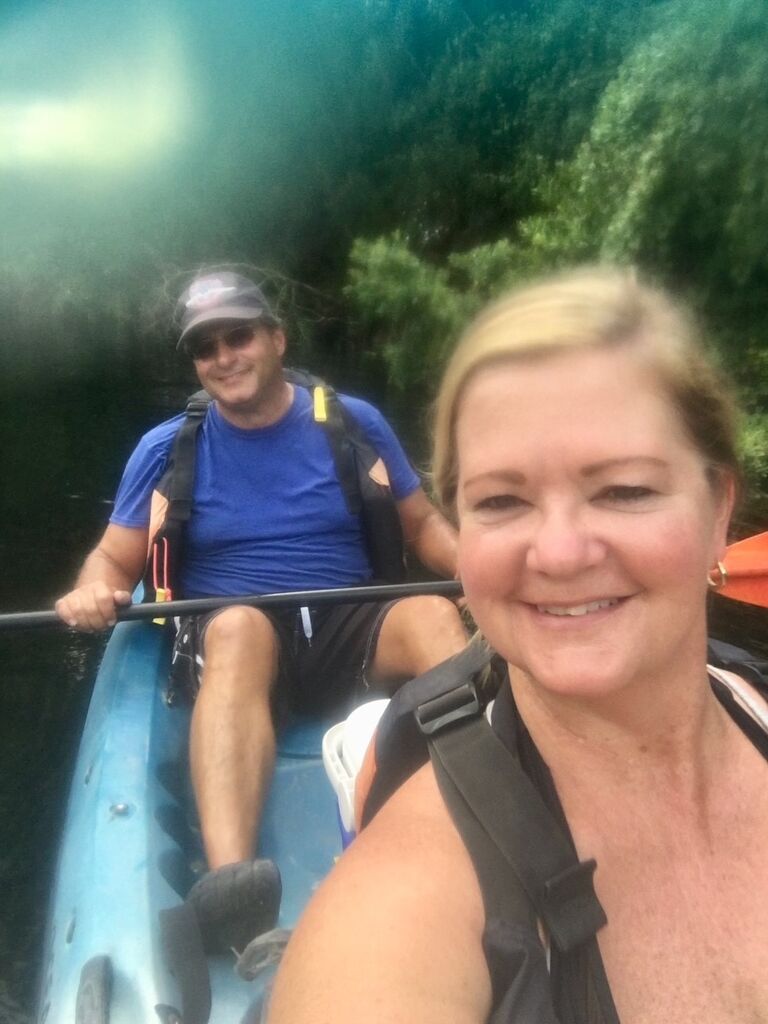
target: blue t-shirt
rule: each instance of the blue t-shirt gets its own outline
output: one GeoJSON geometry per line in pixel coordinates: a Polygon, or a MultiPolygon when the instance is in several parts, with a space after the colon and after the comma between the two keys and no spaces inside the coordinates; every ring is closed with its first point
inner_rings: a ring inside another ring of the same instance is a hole
{"type": "MultiPolygon", "coordinates": [[[[311,397],[306,389],[296,386],[292,406],[277,423],[246,431],[227,422],[212,403],[197,437],[194,497],[180,581],[184,597],[240,594],[348,586],[371,578],[372,573],[359,520],[349,514],[336,473],[326,430],[314,422],[311,397]]],[[[151,494],[166,468],[175,435],[184,419],[183,413],[144,434],[125,467],[110,521],[118,525],[143,528],[149,525],[151,494]]],[[[419,481],[391,428],[376,409],[362,400],[339,396],[385,463],[394,499],[401,500],[417,490],[419,481]]]]}

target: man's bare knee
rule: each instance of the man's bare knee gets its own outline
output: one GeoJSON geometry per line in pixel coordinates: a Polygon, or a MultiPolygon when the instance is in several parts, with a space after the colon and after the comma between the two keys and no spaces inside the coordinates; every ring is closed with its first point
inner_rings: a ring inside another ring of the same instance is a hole
{"type": "Polygon", "coordinates": [[[216,652],[220,646],[244,643],[257,643],[275,645],[277,641],[274,626],[268,617],[259,609],[238,605],[224,609],[211,619],[204,631],[204,652],[206,656],[216,652]]]}
{"type": "Polygon", "coordinates": [[[461,616],[455,604],[447,598],[436,595],[420,595],[403,599],[393,606],[384,621],[387,623],[403,637],[428,635],[437,630],[446,630],[453,631],[462,629],[461,616]]]}
{"type": "Polygon", "coordinates": [[[436,595],[421,595],[404,599],[393,606],[383,619],[372,667],[372,674],[378,681],[399,680],[420,674],[462,649],[468,640],[458,609],[450,600],[436,595]]]}
{"type": "Polygon", "coordinates": [[[278,663],[278,641],[274,625],[260,610],[243,606],[233,606],[219,613],[208,623],[203,638],[203,650],[204,664],[202,685],[222,689],[241,691],[246,695],[268,694],[276,676],[278,663]]]}

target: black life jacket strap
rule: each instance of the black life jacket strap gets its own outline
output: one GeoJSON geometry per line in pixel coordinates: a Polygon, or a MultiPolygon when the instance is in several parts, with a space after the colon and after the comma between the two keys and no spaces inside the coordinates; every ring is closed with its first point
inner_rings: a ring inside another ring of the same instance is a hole
{"type": "Polygon", "coordinates": [[[358,438],[360,429],[355,419],[347,414],[335,391],[326,385],[324,390],[327,414],[327,419],[324,424],[329,440],[334,464],[339,481],[350,515],[359,516],[362,508],[362,500],[357,468],[352,441],[352,437],[358,438]]]}
{"type": "MultiPolygon", "coordinates": [[[[191,515],[193,486],[195,473],[197,435],[207,413],[211,399],[206,391],[202,390],[189,397],[185,417],[174,438],[167,470],[157,486],[168,502],[163,521],[151,539],[143,577],[145,601],[172,600],[176,595],[176,584],[185,526],[191,515]],[[162,490],[165,483],[167,490],[162,490]]],[[[167,624],[164,616],[153,620],[158,626],[167,624]]]]}
{"type": "Polygon", "coordinates": [[[200,391],[191,396],[187,404],[185,418],[175,436],[171,458],[173,468],[168,496],[169,505],[165,521],[187,522],[191,513],[196,461],[196,443],[198,433],[207,413],[211,400],[206,391],[200,391]]]}
{"type": "Polygon", "coordinates": [[[286,382],[308,389],[312,395],[316,421],[322,426],[328,437],[335,468],[350,515],[358,516],[361,511],[362,502],[353,448],[350,439],[350,434],[360,437],[360,429],[355,419],[347,414],[334,389],[319,377],[303,369],[286,367],[283,371],[286,382]],[[318,403],[316,391],[322,392],[322,402],[318,403]],[[323,415],[318,415],[321,405],[323,415]]]}
{"type": "MultiPolygon", "coordinates": [[[[430,720],[435,721],[445,715],[453,698],[446,695],[461,687],[491,661],[492,653],[485,643],[473,641],[460,652],[402,686],[391,699],[378,725],[374,738],[376,769],[361,814],[361,827],[366,827],[396,789],[429,760],[424,730],[430,720]],[[421,725],[417,723],[416,712],[420,707],[421,725]]],[[[461,698],[455,701],[461,715],[461,698]]],[[[442,725],[450,721],[443,717],[442,725]]]]}
{"type": "Polygon", "coordinates": [[[454,788],[442,790],[452,814],[457,807],[459,818],[471,813],[500,850],[558,948],[565,953],[590,939],[608,921],[593,888],[594,860],[579,861],[571,844],[546,806],[541,796],[516,759],[494,733],[482,715],[468,715],[428,737],[430,753],[439,783],[447,776],[454,788]],[[454,798],[454,791],[461,795],[460,805],[454,798]]]}
{"type": "Polygon", "coordinates": [[[370,472],[381,458],[356,418],[341,401],[333,388],[319,378],[303,370],[284,369],[285,380],[309,390],[312,396],[314,419],[326,433],[337,477],[349,514],[360,520],[375,579],[398,583],[406,578],[405,542],[398,510],[390,488],[378,482],[370,472]]]}

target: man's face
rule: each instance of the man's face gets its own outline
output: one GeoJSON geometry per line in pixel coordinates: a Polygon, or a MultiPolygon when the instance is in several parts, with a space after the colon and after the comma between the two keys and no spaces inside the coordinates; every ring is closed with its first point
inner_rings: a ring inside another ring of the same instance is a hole
{"type": "Polygon", "coordinates": [[[258,412],[282,385],[282,359],[285,349],[285,337],[281,329],[256,321],[251,323],[222,322],[215,324],[188,343],[188,348],[194,362],[196,373],[201,384],[217,402],[223,415],[240,416],[258,412]]]}

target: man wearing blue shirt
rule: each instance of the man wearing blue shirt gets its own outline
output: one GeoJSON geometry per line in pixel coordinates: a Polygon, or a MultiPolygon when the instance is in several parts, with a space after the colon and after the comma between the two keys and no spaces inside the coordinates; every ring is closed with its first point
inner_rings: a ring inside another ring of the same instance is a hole
{"type": "MultiPolygon", "coordinates": [[[[199,381],[213,400],[197,437],[193,508],[186,532],[179,587],[185,598],[350,586],[369,580],[373,574],[359,517],[349,514],[326,433],[314,420],[310,392],[287,382],[282,372],[286,337],[257,285],[230,271],[198,275],[180,298],[181,347],[192,356],[199,381]]],[[[270,926],[278,908],[269,894],[280,888],[269,861],[251,861],[263,802],[275,758],[275,718],[283,709],[323,710],[363,694],[370,684],[393,690],[399,682],[425,671],[464,647],[466,636],[455,604],[437,596],[415,596],[388,604],[272,612],[245,606],[230,606],[188,625],[201,669],[190,735],[191,771],[209,869],[191,892],[208,948],[242,946],[257,930],[270,926]],[[239,905],[239,920],[232,921],[216,903],[239,905]]],[[[126,467],[108,527],[82,568],[74,589],[56,603],[59,616],[70,625],[90,631],[114,624],[117,605],[127,604],[143,570],[155,524],[150,522],[153,493],[165,471],[182,416],[163,423],[142,438],[126,467]]],[[[376,409],[361,400],[338,396],[380,458],[372,471],[389,484],[406,541],[423,563],[447,578],[455,575],[455,531],[430,503],[390,427],[376,409]]]]}

